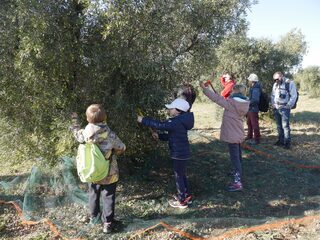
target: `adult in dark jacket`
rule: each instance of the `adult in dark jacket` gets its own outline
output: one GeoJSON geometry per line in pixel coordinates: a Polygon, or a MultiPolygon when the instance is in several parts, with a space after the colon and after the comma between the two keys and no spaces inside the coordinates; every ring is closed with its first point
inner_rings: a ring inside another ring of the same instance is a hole
{"type": "Polygon", "coordinates": [[[249,140],[248,143],[253,144],[259,144],[261,135],[260,136],[259,117],[259,107],[260,97],[262,93],[261,88],[257,74],[251,73],[248,78],[249,84],[249,102],[250,100],[249,110],[247,114],[247,122],[248,130],[246,140],[249,140]]]}
{"type": "Polygon", "coordinates": [[[169,200],[169,204],[173,207],[180,208],[186,208],[191,201],[191,197],[188,186],[186,174],[185,175],[186,170],[187,160],[190,159],[190,149],[187,131],[193,129],[194,123],[194,116],[192,112],[188,112],[190,105],[186,100],[177,98],[170,104],[165,105],[169,112],[170,118],[165,121],[160,121],[145,117],[138,116],[138,121],[144,125],[162,131],[166,131],[166,133],[160,133],[154,132],[152,137],[169,142],[170,156],[172,159],[176,185],[178,194],[174,200],[169,200]]]}

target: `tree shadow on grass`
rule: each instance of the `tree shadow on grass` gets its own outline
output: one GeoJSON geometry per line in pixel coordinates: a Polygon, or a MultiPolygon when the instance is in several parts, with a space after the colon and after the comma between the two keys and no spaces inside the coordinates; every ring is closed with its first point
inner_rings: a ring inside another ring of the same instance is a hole
{"type": "MultiPolygon", "coordinates": [[[[192,150],[193,158],[189,161],[188,172],[188,179],[195,198],[194,202],[187,210],[169,208],[167,201],[169,196],[175,192],[175,188],[170,161],[153,161],[153,168],[148,171],[154,172],[137,181],[131,180],[125,184],[130,184],[131,194],[140,193],[136,201],[131,198],[136,204],[132,204],[130,208],[130,218],[140,219],[144,221],[161,219],[192,219],[196,223],[198,219],[208,219],[208,222],[215,219],[232,218],[247,219],[252,226],[272,218],[282,218],[303,216],[305,212],[319,210],[320,206],[320,184],[318,180],[320,176],[320,171],[304,169],[293,168],[280,162],[279,157],[285,157],[287,153],[275,149],[274,158],[268,158],[247,150],[243,150],[243,163],[244,175],[243,179],[244,191],[231,193],[224,190],[231,179],[227,174],[231,168],[227,145],[217,140],[212,140],[209,142],[192,144],[192,150]],[[137,210],[140,204],[146,208],[142,211],[137,210]]],[[[222,221],[219,227],[236,227],[243,226],[243,221],[234,222],[222,221]]],[[[214,225],[212,228],[218,227],[214,225]]]]}
{"type": "MultiPolygon", "coordinates": [[[[168,152],[164,152],[160,147],[153,152],[142,167],[131,169],[130,176],[121,166],[121,162],[119,161],[121,176],[117,193],[116,210],[116,216],[126,221],[129,226],[137,226],[146,222],[145,228],[164,219],[173,224],[177,221],[195,223],[203,226],[191,231],[197,235],[204,235],[202,231],[209,229],[241,227],[245,224],[250,226],[260,224],[271,218],[283,218],[301,216],[307,211],[313,211],[319,209],[320,203],[320,184],[318,180],[320,176],[320,171],[293,168],[280,162],[278,158],[289,157],[288,152],[284,151],[279,148],[274,149],[274,158],[268,158],[247,150],[243,150],[243,167],[244,173],[243,180],[244,188],[243,192],[230,193],[224,190],[231,179],[227,174],[231,167],[227,145],[205,135],[202,143],[200,134],[195,142],[191,144],[192,152],[192,158],[189,162],[188,169],[188,175],[191,191],[194,196],[194,202],[188,209],[174,209],[168,206],[168,198],[176,192],[171,161],[168,156],[168,152]]],[[[265,147],[269,146],[272,139],[266,136],[265,147]]],[[[4,176],[0,179],[10,180],[14,176],[4,176]]],[[[14,196],[6,195],[7,200],[11,200],[14,196]]]]}
{"type": "Polygon", "coordinates": [[[293,113],[291,118],[293,122],[302,123],[308,123],[319,124],[320,120],[320,113],[318,112],[302,111],[304,112],[301,112],[293,113]]]}

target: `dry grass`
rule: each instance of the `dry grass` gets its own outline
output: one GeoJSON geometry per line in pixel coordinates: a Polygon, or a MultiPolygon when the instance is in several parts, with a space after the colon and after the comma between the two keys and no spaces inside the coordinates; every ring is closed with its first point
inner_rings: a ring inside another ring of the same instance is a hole
{"type": "MultiPolygon", "coordinates": [[[[292,121],[293,149],[289,151],[271,145],[276,138],[276,128],[274,123],[269,120],[262,121],[263,142],[257,146],[257,150],[266,151],[273,154],[274,158],[269,158],[247,150],[243,151],[244,182],[245,190],[241,193],[229,193],[224,190],[230,179],[227,175],[230,165],[227,147],[215,138],[218,134],[221,122],[221,115],[216,118],[216,111],[222,112],[213,102],[200,103],[196,102],[192,108],[195,115],[195,129],[189,132],[193,157],[189,164],[188,177],[195,200],[191,207],[184,210],[173,209],[168,206],[167,200],[175,190],[171,164],[159,144],[144,166],[135,168],[129,173],[123,172],[118,188],[116,210],[116,216],[124,221],[125,228],[115,234],[110,235],[109,239],[126,239],[145,228],[158,224],[161,220],[167,222],[176,228],[189,233],[195,236],[212,237],[234,228],[243,228],[261,224],[272,220],[308,215],[319,214],[320,185],[319,180],[320,172],[316,169],[302,169],[286,164],[283,160],[288,160],[293,163],[307,165],[320,165],[319,126],[319,120],[320,108],[319,99],[310,99],[302,93],[298,104],[298,108],[292,111],[292,121]]],[[[68,209],[64,205],[62,209],[56,208],[49,209],[55,214],[47,216],[52,219],[69,219],[61,221],[61,225],[70,236],[77,236],[75,229],[82,229],[85,239],[105,239],[100,225],[90,228],[80,220],[85,216],[84,212],[73,206],[68,209]]],[[[320,232],[319,221],[312,224],[286,227],[251,233],[246,236],[237,236],[237,239],[316,239],[320,232]]],[[[15,239],[29,239],[30,234],[23,228],[16,228],[20,223],[14,212],[2,206],[0,210],[0,239],[11,237],[10,231],[15,231],[14,235],[15,239]]],[[[147,232],[135,239],[186,239],[178,234],[161,227],[147,232]]],[[[9,180],[16,175],[20,175],[20,171],[16,168],[10,170],[2,170],[9,176],[5,176],[0,172],[1,180],[9,180]]],[[[39,237],[34,239],[47,239],[47,229],[32,229],[33,235],[39,237]]],[[[12,199],[17,198],[14,192],[0,191],[0,195],[12,199]]],[[[10,164],[5,166],[11,168],[10,164]]]]}

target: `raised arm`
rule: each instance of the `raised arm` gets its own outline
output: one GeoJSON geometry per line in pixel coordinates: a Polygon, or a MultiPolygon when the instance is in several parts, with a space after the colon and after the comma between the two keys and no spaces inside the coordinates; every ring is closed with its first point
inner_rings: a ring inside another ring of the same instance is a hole
{"type": "Polygon", "coordinates": [[[84,129],[81,129],[80,126],[78,116],[78,114],[74,112],[71,115],[72,121],[72,125],[70,126],[70,130],[71,130],[76,140],[81,143],[85,142],[85,138],[83,133],[84,129]]]}
{"type": "Polygon", "coordinates": [[[230,103],[223,97],[209,89],[209,88],[205,86],[205,83],[200,83],[200,87],[203,89],[203,93],[211,100],[222,107],[228,109],[230,105],[230,103]]]}

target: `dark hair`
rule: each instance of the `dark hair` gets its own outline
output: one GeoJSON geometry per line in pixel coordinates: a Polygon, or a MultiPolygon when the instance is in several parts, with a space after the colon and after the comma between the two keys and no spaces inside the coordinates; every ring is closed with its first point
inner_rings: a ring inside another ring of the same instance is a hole
{"type": "Polygon", "coordinates": [[[179,109],[175,108],[177,112],[181,113],[185,113],[185,112],[179,109]]]}
{"type": "Polygon", "coordinates": [[[229,72],[226,72],[226,74],[230,75],[230,79],[234,80],[234,74],[229,72]]]}
{"type": "Polygon", "coordinates": [[[196,92],[193,86],[189,83],[183,83],[183,84],[176,89],[175,88],[174,94],[174,98],[182,98],[186,100],[189,104],[191,110],[192,105],[194,102],[196,98],[196,92]]]}

